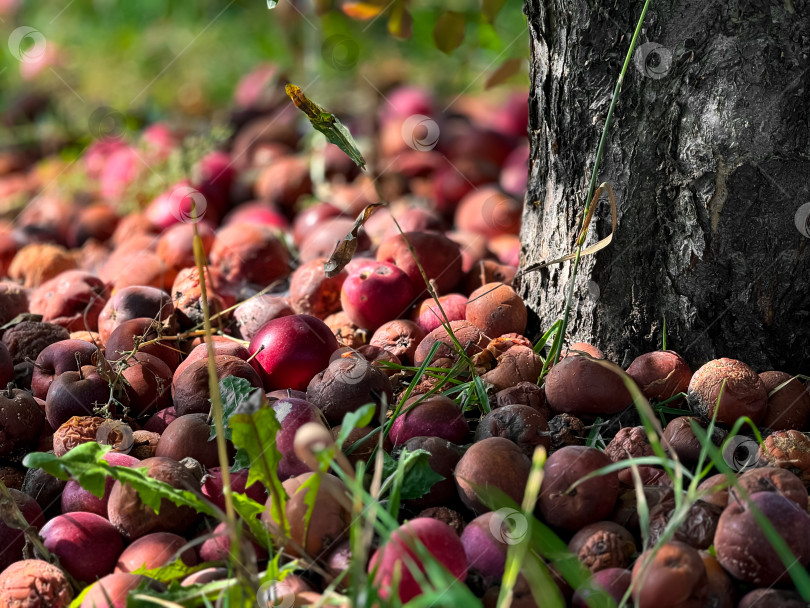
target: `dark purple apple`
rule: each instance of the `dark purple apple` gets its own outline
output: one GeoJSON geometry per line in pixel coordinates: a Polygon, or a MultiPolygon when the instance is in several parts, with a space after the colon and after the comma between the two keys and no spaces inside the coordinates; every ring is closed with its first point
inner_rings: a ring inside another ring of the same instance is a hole
{"type": "Polygon", "coordinates": [[[5,387],[10,382],[14,382],[14,364],[10,352],[4,343],[0,342],[0,386],[5,387]]]}
{"type": "MultiPolygon", "coordinates": [[[[0,571],[5,569],[14,562],[23,559],[23,551],[25,544],[25,540],[23,532],[15,528],[10,527],[4,522],[0,520],[0,566],[0,571]]],[[[30,525],[38,529],[45,523],[43,512],[36,500],[27,494],[13,489],[9,489],[12,499],[30,525]]]]}
{"type": "Polygon", "coordinates": [[[100,352],[94,344],[83,340],[69,339],[54,343],[46,347],[39,355],[35,361],[31,387],[34,398],[46,399],[48,390],[55,377],[66,371],[78,371],[81,366],[94,365],[93,356],[100,352]]]}
{"type": "Polygon", "coordinates": [[[94,409],[108,404],[111,392],[107,381],[102,378],[94,366],[83,366],[80,371],[67,371],[59,375],[52,383],[45,401],[45,415],[52,428],[56,429],[73,416],[85,416],[94,414],[94,409]]]}

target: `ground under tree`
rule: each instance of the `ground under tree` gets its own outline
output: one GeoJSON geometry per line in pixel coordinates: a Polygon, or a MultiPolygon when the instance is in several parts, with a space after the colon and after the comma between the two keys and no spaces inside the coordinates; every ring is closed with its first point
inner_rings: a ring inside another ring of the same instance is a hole
{"type": "MultiPolygon", "coordinates": [[[[805,0],[743,1],[669,0],[651,5],[618,105],[597,182],[610,181],[617,195],[620,222],[611,247],[581,261],[569,331],[572,338],[593,340],[615,361],[626,364],[636,355],[661,346],[662,320],[666,317],[668,343],[695,366],[720,355],[742,359],[760,371],[770,368],[805,374],[810,368],[810,236],[806,221],[810,207],[810,2],[805,0]]],[[[588,3],[583,0],[526,0],[532,58],[530,108],[530,175],[521,236],[523,266],[572,252],[596,150],[615,83],[643,2],[588,3]]],[[[535,332],[561,317],[571,274],[570,262],[524,275],[519,288],[535,314],[531,322],[535,332]]],[[[586,245],[606,236],[610,228],[609,205],[602,201],[586,245]]]]}

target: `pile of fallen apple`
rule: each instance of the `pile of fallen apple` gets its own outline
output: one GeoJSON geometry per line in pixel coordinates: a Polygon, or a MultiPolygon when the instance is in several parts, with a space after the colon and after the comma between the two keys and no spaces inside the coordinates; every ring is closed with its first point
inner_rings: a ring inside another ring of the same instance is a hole
{"type": "MultiPolygon", "coordinates": [[[[306,423],[323,424],[336,437],[345,415],[371,402],[378,408],[372,426],[354,429],[345,445],[352,446],[389,417],[420,366],[433,354],[382,445],[395,457],[402,448],[430,451],[430,467],[444,478],[420,498],[403,501],[399,516],[404,526],[377,547],[368,565],[383,597],[415,598],[422,590],[402,558],[415,555],[402,538],[416,536],[433,556],[489,606],[495,606],[509,546],[521,540],[514,525],[486,507],[475,487],[495,487],[520,505],[536,447],[549,451],[535,516],[561,537],[617,603],[631,586],[635,606],[802,606],[786,570],[744,501],[716,474],[701,485],[708,492],[641,576],[642,533],[631,468],[572,484],[591,472],[624,459],[654,455],[621,376],[596,362],[603,354],[592,344],[571,344],[539,385],[543,362],[526,333],[527,307],[511,285],[521,251],[518,236],[527,172],[527,102],[519,94],[495,107],[489,98],[463,97],[444,113],[426,91],[405,87],[387,93],[373,135],[380,178],[376,185],[333,145],[311,155],[300,150],[302,127],[293,108],[265,85],[267,74],[260,69],[243,80],[235,96],[234,137],[196,163],[189,180],[171,184],[138,212],[120,217],[117,203],[180,145],[182,134],[161,122],[133,137],[95,141],[78,161],[87,183],[81,196],[64,196],[52,182],[53,164],[27,164],[9,154],[0,165],[0,192],[31,197],[20,216],[0,227],[0,479],[61,567],[24,556],[24,533],[0,521],[0,606],[67,606],[77,592],[61,569],[81,585],[94,585],[81,606],[126,606],[126,594],[145,579],[134,570],[157,568],[180,556],[186,564],[213,563],[183,580],[184,585],[226,577],[229,542],[222,523],[166,502],[156,515],[130,486],[108,480],[104,498],[20,463],[33,450],[64,454],[81,443],[98,440],[116,446],[105,457],[112,465],[148,467],[149,475],[178,487],[192,487],[224,509],[217,447],[210,434],[207,344],[202,343],[202,290],[191,244],[196,224],[207,259],[205,288],[214,330],[217,375],[240,377],[266,392],[282,428],[277,438],[293,544],[276,543],[292,559],[301,548],[320,565],[320,572],[301,571],[284,579],[298,606],[318,602],[325,587],[352,561],[347,531],[351,514],[333,495],[346,489],[340,478],[325,474],[305,535],[306,502],[298,488],[312,472],[295,451],[295,432],[306,423]],[[362,210],[382,195],[391,205],[376,210],[360,230],[355,258],[335,276],[327,277],[323,266],[362,210]],[[483,380],[489,402],[472,408],[433,389],[450,370],[468,381],[472,369],[483,380]],[[595,422],[604,424],[605,450],[585,446],[595,422]],[[439,305],[428,293],[425,276],[439,295],[439,305]]],[[[670,350],[640,355],[626,371],[649,400],[682,409],[683,416],[669,414],[662,440],[687,468],[696,467],[701,448],[689,422],[716,419],[716,445],[740,416],[749,416],[767,437],[755,465],[739,475],[739,481],[803,566],[810,564],[810,521],[808,515],[810,393],[800,381],[778,370],[757,373],[739,360],[710,360],[693,374],[684,359],[670,350]]],[[[671,479],[658,466],[640,466],[652,547],[671,517],[675,502],[671,479]]],[[[232,474],[233,488],[265,504],[271,499],[259,483],[246,488],[247,469],[232,474]]],[[[555,573],[560,595],[572,606],[585,606],[591,589],[573,589],[555,573]]],[[[527,581],[520,577],[513,606],[535,606],[527,581]]],[[[376,436],[346,455],[352,464],[372,456],[376,436]]],[[[260,564],[268,553],[256,544],[260,564]]],[[[261,519],[273,527],[269,508],[261,519]]]]}

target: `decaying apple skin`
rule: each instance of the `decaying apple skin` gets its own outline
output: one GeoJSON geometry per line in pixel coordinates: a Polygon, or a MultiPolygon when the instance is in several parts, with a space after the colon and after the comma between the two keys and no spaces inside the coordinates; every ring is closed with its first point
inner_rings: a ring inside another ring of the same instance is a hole
{"type": "Polygon", "coordinates": [[[538,502],[538,509],[545,521],[550,525],[568,530],[575,531],[586,525],[607,518],[615,506],[619,490],[619,481],[617,472],[609,473],[585,481],[569,492],[571,485],[592,472],[611,464],[607,455],[595,448],[583,446],[565,446],[552,453],[546,462],[545,473],[538,502]]]}
{"type": "Polygon", "coordinates": [[[564,358],[552,367],[546,378],[544,387],[547,404],[554,413],[568,413],[577,416],[585,414],[602,416],[616,414],[632,404],[632,397],[625,386],[619,373],[585,356],[570,356],[564,358]]]}
{"type": "MultiPolygon", "coordinates": [[[[732,501],[721,514],[714,540],[718,562],[737,580],[761,586],[771,586],[789,579],[789,575],[783,563],[763,532],[747,502],[732,501]]],[[[751,503],[763,513],[786,543],[800,565],[806,567],[810,562],[810,525],[809,516],[795,502],[776,492],[759,492],[750,496],[751,503]]]]}
{"type": "Polygon", "coordinates": [[[455,469],[455,477],[459,496],[464,504],[475,513],[480,514],[491,510],[477,497],[475,486],[495,486],[519,504],[522,499],[531,466],[531,461],[516,444],[503,437],[490,437],[474,443],[462,457],[455,469]]]}
{"type": "Polygon", "coordinates": [[[719,399],[719,408],[716,415],[716,421],[721,424],[733,425],[741,416],[749,416],[754,423],[759,423],[765,415],[767,409],[768,395],[762,380],[747,364],[734,359],[722,358],[706,363],[694,373],[688,387],[687,400],[691,409],[708,420],[712,419],[719,399]]]}
{"type": "Polygon", "coordinates": [[[687,392],[692,375],[692,372],[685,360],[673,350],[649,352],[636,357],[627,369],[627,373],[638,385],[645,397],[659,402],[664,401],[681,392],[687,392]]]}
{"type": "MultiPolygon", "coordinates": [[[[190,527],[197,519],[197,513],[190,507],[175,505],[166,499],[162,499],[159,514],[143,503],[135,489],[130,485],[116,481],[111,491],[108,503],[108,515],[110,521],[126,539],[132,540],[152,532],[163,531],[181,533],[190,527]]],[[[181,489],[190,489],[199,488],[200,484],[186,467],[174,460],[167,458],[155,457],[141,461],[139,466],[146,467],[148,476],[181,489]]]]}
{"type": "Polygon", "coordinates": [[[37,606],[53,608],[68,608],[73,598],[73,591],[70,583],[64,573],[56,566],[39,559],[28,559],[15,562],[3,571],[0,575],[0,596],[4,606],[27,606],[32,596],[40,600],[37,606]]]}
{"type": "Polygon", "coordinates": [[[512,287],[503,283],[492,282],[484,285],[472,292],[467,303],[465,312],[467,320],[480,329],[484,334],[493,339],[505,334],[512,333],[522,334],[526,328],[528,316],[527,309],[523,300],[512,287]]]}
{"type": "Polygon", "coordinates": [[[383,348],[394,355],[405,365],[412,365],[416,349],[426,334],[421,327],[414,322],[402,319],[397,319],[385,323],[376,330],[372,336],[369,344],[383,348]]]}
{"type": "Polygon", "coordinates": [[[704,608],[707,591],[707,574],[705,566],[697,550],[684,543],[677,541],[671,541],[657,549],[652,559],[648,561],[650,551],[641,554],[633,567],[632,596],[635,605],[639,608],[704,608]]]}

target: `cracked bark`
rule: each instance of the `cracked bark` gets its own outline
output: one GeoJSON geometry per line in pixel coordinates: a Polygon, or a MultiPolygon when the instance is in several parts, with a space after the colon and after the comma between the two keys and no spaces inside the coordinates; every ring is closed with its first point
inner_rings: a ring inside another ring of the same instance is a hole
{"type": "MultiPolygon", "coordinates": [[[[693,367],[723,355],[743,360],[759,371],[773,369],[810,374],[810,230],[797,224],[810,205],[810,0],[714,2],[702,0],[664,0],[651,6],[617,106],[597,182],[609,181],[617,194],[619,222],[612,246],[581,261],[569,325],[569,339],[593,341],[613,360],[626,366],[636,355],[661,347],[662,319],[666,317],[668,346],[684,355],[693,367]]],[[[642,6],[640,2],[589,3],[584,0],[526,0],[532,58],[529,133],[531,145],[529,181],[521,235],[523,265],[552,259],[572,251],[596,150],[614,86],[642,6]]],[[[531,309],[530,334],[537,334],[562,316],[572,265],[567,263],[522,276],[517,286],[531,309]]],[[[608,203],[601,201],[585,246],[607,235],[610,225],[608,203]]]]}

